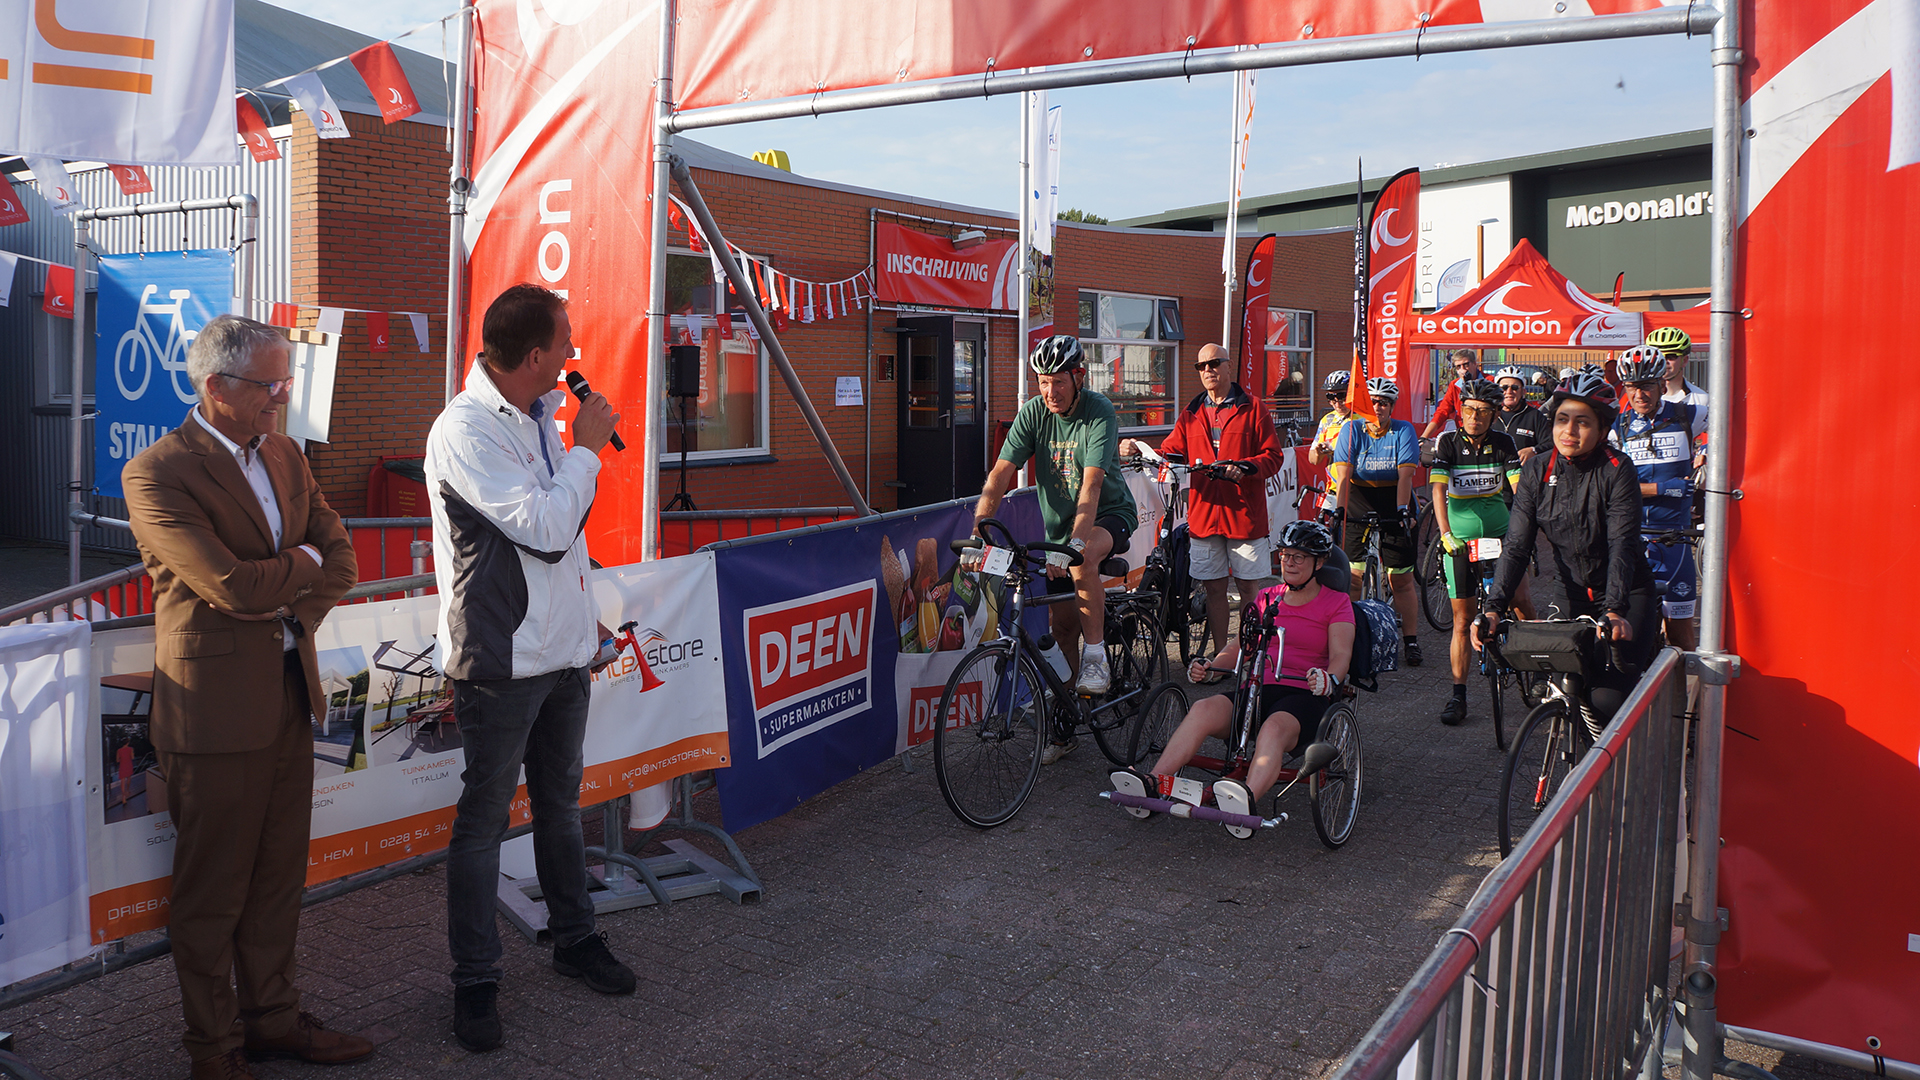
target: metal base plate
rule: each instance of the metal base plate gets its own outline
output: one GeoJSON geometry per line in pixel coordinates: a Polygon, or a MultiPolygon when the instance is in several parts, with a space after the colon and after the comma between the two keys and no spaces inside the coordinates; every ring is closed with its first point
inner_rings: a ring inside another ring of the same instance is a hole
{"type": "MultiPolygon", "coordinates": [[[[760,886],[683,839],[663,841],[671,853],[640,860],[659,887],[661,895],[657,897],[649,882],[625,868],[604,864],[588,868],[595,915],[657,904],[663,896],[667,903],[717,892],[735,903],[757,902],[760,898],[760,886]],[[609,882],[607,870],[614,869],[618,874],[609,882]]],[[[547,929],[548,915],[537,878],[513,878],[501,875],[497,897],[498,909],[531,943],[552,944],[547,929]]]]}

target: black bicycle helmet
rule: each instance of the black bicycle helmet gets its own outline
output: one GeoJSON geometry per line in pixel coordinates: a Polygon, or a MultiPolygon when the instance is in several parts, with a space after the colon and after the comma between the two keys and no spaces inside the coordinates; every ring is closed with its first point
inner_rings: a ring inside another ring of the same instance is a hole
{"type": "Polygon", "coordinates": [[[1546,413],[1549,418],[1553,417],[1560,403],[1569,399],[1580,400],[1594,409],[1603,427],[1611,427],[1617,415],[1618,405],[1616,391],[1603,375],[1582,370],[1576,372],[1560,383],[1548,401],[1546,413]]]}
{"type": "Polygon", "coordinates": [[[1283,527],[1278,538],[1278,548],[1302,551],[1315,558],[1326,558],[1331,554],[1334,544],[1332,536],[1326,528],[1316,522],[1296,519],[1283,527]]]}
{"type": "Polygon", "coordinates": [[[1040,342],[1032,351],[1030,365],[1034,371],[1040,374],[1054,374],[1083,367],[1083,351],[1078,339],[1070,335],[1053,335],[1040,342]]]}
{"type": "Polygon", "coordinates": [[[1462,389],[1461,397],[1463,401],[1472,400],[1488,404],[1497,409],[1501,406],[1503,399],[1502,391],[1491,380],[1481,377],[1468,382],[1462,389]]]}
{"type": "Polygon", "coordinates": [[[1342,369],[1335,371],[1328,375],[1324,382],[1324,390],[1328,393],[1345,393],[1349,389],[1351,378],[1350,371],[1342,369]]]}

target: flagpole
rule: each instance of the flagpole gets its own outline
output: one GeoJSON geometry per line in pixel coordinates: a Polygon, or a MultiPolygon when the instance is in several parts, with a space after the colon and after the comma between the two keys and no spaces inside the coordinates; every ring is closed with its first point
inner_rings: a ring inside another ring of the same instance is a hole
{"type": "Polygon", "coordinates": [[[1225,285],[1223,303],[1221,345],[1231,347],[1234,316],[1233,299],[1237,283],[1236,266],[1241,143],[1242,139],[1242,77],[1236,72],[1232,81],[1232,115],[1229,166],[1229,196],[1224,228],[1225,235],[1222,268],[1225,285]]]}
{"type": "Polygon", "coordinates": [[[677,0],[662,0],[656,92],[653,175],[650,235],[649,303],[645,323],[647,365],[642,398],[643,446],[641,528],[641,559],[648,562],[659,557],[660,462],[665,422],[665,354],[668,319],[666,311],[666,240],[671,184],[674,36],[677,0]]]}
{"type": "Polygon", "coordinates": [[[464,340],[463,300],[465,264],[464,233],[467,199],[471,184],[467,171],[472,103],[470,91],[472,36],[474,11],[472,0],[464,0],[461,11],[455,69],[455,99],[450,122],[452,126],[452,153],[449,201],[449,243],[447,273],[447,318],[444,397],[449,404],[458,393],[463,370],[464,340]]]}
{"type": "Polygon", "coordinates": [[[1018,224],[1019,242],[1016,363],[1018,373],[1015,412],[1025,402],[1028,392],[1026,355],[1029,347],[1030,321],[1032,207],[1034,201],[1032,185],[1032,123],[1033,93],[1028,91],[1020,96],[1020,156],[1019,163],[1020,191],[1018,224]]]}

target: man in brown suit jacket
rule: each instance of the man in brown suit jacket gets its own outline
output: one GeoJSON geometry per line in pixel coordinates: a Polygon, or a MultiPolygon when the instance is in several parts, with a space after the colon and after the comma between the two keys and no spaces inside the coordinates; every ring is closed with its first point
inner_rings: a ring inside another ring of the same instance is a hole
{"type": "Polygon", "coordinates": [[[247,1054],[292,1056],[329,1063],[353,1060],[373,1052],[365,1039],[327,1030],[298,1006],[294,948],[308,858],[313,772],[312,715],[324,715],[312,634],[357,576],[348,534],[324,498],[295,442],[275,431],[290,390],[290,347],[280,331],[252,320],[223,315],[209,322],[189,349],[188,371],[202,398],[180,426],[128,463],[121,476],[133,528],[155,595],[156,656],[151,728],[176,832],[169,926],[195,1079],[250,1077],[247,1054]]]}

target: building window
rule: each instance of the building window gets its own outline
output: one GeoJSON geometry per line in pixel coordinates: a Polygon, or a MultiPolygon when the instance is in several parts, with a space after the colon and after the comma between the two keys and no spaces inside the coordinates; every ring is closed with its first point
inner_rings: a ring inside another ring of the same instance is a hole
{"type": "Polygon", "coordinates": [[[1257,386],[1246,388],[1252,393],[1264,397],[1271,409],[1281,418],[1309,419],[1313,413],[1316,375],[1314,367],[1315,314],[1311,311],[1274,307],[1269,307],[1267,319],[1265,361],[1257,386]]]}
{"type": "Polygon", "coordinates": [[[1172,425],[1178,407],[1177,364],[1181,330],[1177,299],[1102,292],[1084,291],[1079,294],[1079,336],[1086,354],[1087,387],[1110,398],[1122,428],[1172,425]]]}
{"type": "MultiPolygon", "coordinates": [[[[36,402],[43,405],[70,405],[72,400],[72,361],[73,323],[71,319],[58,317],[41,310],[43,293],[24,298],[16,293],[16,302],[32,303],[33,310],[29,316],[33,340],[32,351],[38,362],[34,367],[36,402]]],[[[85,354],[83,360],[83,402],[90,403],[94,400],[97,292],[89,291],[85,311],[85,354]]]]}
{"type": "Polygon", "coordinates": [[[684,443],[690,460],[767,454],[767,352],[751,332],[742,302],[726,292],[724,282],[716,282],[709,256],[685,250],[670,250],[667,259],[667,305],[674,342],[701,345],[699,397],[684,401],[672,399],[667,402],[665,455],[678,457],[684,443]],[[715,320],[721,296],[727,296],[731,333],[723,337],[715,320]],[[696,317],[700,327],[697,339],[693,329],[696,317]]]}

